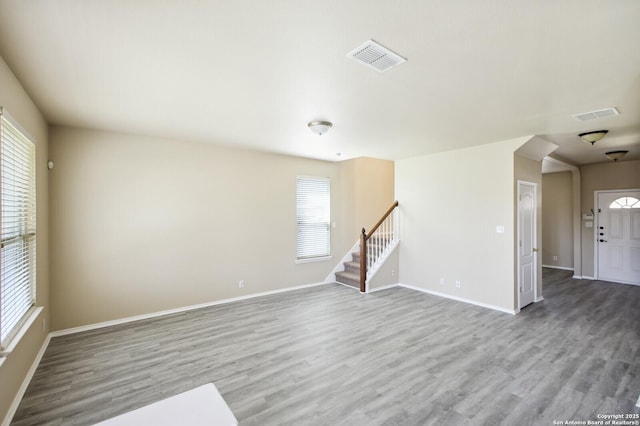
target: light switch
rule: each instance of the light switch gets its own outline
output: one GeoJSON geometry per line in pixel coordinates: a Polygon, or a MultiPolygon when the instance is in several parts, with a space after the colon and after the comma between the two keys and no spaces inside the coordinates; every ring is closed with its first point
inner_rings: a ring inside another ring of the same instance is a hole
{"type": "Polygon", "coordinates": [[[505,227],[502,225],[497,225],[496,228],[496,233],[505,233],[505,227]]]}

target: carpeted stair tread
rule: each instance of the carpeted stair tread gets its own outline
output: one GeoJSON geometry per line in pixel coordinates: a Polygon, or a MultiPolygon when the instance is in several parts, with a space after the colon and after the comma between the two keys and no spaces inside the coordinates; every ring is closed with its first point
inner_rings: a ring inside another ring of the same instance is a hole
{"type": "Polygon", "coordinates": [[[360,276],[361,275],[357,274],[346,272],[340,271],[335,273],[337,274],[335,275],[359,282],[360,276]]]}
{"type": "Polygon", "coordinates": [[[347,272],[336,272],[336,281],[342,284],[345,284],[355,288],[359,289],[360,282],[360,278],[359,274],[355,274],[347,272]]]}

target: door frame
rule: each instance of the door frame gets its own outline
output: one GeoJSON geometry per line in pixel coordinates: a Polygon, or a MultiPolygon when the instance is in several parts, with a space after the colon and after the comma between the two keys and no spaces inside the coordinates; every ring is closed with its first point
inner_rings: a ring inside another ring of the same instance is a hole
{"type": "Polygon", "coordinates": [[[640,191],[640,188],[634,188],[630,189],[622,189],[600,190],[594,190],[594,206],[593,210],[594,214],[594,221],[593,238],[594,254],[593,263],[594,267],[593,280],[599,280],[599,254],[598,235],[598,231],[600,224],[600,216],[598,210],[598,203],[600,194],[609,193],[620,193],[640,191]]]}
{"type": "MultiPolygon", "coordinates": [[[[538,217],[538,183],[518,179],[517,182],[516,209],[517,215],[516,219],[517,225],[516,235],[517,259],[517,280],[516,284],[517,302],[516,312],[520,312],[521,308],[521,294],[520,287],[522,278],[521,275],[521,249],[520,240],[522,227],[521,224],[520,203],[521,189],[521,185],[533,187],[534,204],[533,209],[533,218],[532,222],[533,228],[533,233],[535,237],[535,246],[538,245],[537,223],[538,217]]],[[[538,256],[539,248],[536,247],[536,251],[534,251],[533,256],[534,292],[534,297],[533,304],[544,299],[538,297],[538,256]]]]}

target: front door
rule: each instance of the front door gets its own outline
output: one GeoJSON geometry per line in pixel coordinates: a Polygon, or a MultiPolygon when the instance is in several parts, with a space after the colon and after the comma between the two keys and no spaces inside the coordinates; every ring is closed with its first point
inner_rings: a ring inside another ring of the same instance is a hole
{"type": "Polygon", "coordinates": [[[536,185],[533,183],[518,181],[518,277],[519,299],[519,307],[521,308],[534,302],[535,296],[537,260],[536,255],[537,249],[535,248],[536,244],[536,185]]]}
{"type": "Polygon", "coordinates": [[[640,285],[640,190],[632,190],[628,191],[605,191],[597,193],[597,215],[598,225],[596,231],[596,253],[598,269],[597,279],[608,281],[640,285]]]}

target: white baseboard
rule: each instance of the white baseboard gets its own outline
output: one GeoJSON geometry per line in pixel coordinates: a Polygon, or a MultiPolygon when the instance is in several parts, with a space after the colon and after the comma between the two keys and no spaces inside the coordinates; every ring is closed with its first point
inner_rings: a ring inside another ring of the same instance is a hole
{"type": "Polygon", "coordinates": [[[50,337],[57,337],[111,326],[118,325],[141,320],[154,318],[166,315],[194,310],[203,308],[213,306],[275,294],[328,284],[325,282],[319,282],[310,284],[303,285],[274,290],[226,299],[219,300],[205,303],[166,310],[113,320],[60,330],[50,333],[50,337]]]}
{"type": "Polygon", "coordinates": [[[51,338],[51,332],[46,337],[41,347],[25,377],[14,399],[11,404],[5,417],[1,424],[3,426],[9,426],[32,379],[47,348],[51,338]]]}
{"type": "Polygon", "coordinates": [[[470,304],[494,310],[513,315],[517,313],[515,310],[505,308],[468,299],[448,294],[430,290],[419,287],[414,286],[400,283],[399,286],[407,288],[429,294],[453,300],[470,304]]]}
{"type": "Polygon", "coordinates": [[[579,279],[597,280],[596,279],[596,278],[592,276],[583,276],[579,279]]]}
{"type": "Polygon", "coordinates": [[[570,267],[566,267],[551,265],[547,265],[543,264],[542,267],[545,268],[557,269],[561,270],[574,271],[574,268],[570,267]]]}
{"type": "Polygon", "coordinates": [[[536,303],[540,302],[544,300],[544,297],[540,296],[538,297],[533,301],[536,303]]]}

